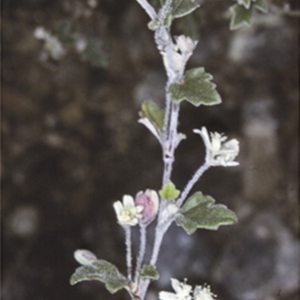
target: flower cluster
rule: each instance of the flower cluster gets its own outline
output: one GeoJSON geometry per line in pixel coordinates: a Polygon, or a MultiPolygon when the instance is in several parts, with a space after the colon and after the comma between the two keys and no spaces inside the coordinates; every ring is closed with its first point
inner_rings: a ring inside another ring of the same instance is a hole
{"type": "Polygon", "coordinates": [[[113,204],[117,217],[119,224],[123,226],[134,226],[139,223],[143,225],[147,225],[153,221],[157,213],[159,204],[159,198],[157,194],[154,190],[147,189],[145,192],[140,191],[137,194],[134,201],[133,197],[126,195],[123,196],[123,204],[121,201],[117,201],[113,204]]]}
{"type": "Polygon", "coordinates": [[[210,289],[210,286],[196,286],[193,293],[193,297],[191,296],[192,290],[192,286],[186,284],[186,281],[182,282],[180,282],[176,279],[171,278],[171,284],[175,292],[176,293],[172,293],[163,291],[159,293],[159,299],[162,300],[215,300],[216,295],[213,294],[210,289]]]}
{"type": "Polygon", "coordinates": [[[209,165],[214,166],[226,166],[224,167],[232,166],[236,166],[240,164],[234,160],[239,152],[239,142],[235,139],[230,140],[226,142],[227,137],[222,134],[216,132],[208,134],[207,129],[203,126],[201,130],[195,129],[194,128],[194,132],[200,134],[203,140],[206,147],[206,161],[209,165]]]}
{"type": "Polygon", "coordinates": [[[182,35],[181,36],[175,37],[175,39],[176,43],[174,45],[173,43],[168,46],[166,50],[163,57],[165,66],[169,76],[172,78],[178,74],[179,72],[184,70],[184,67],[192,54],[198,42],[199,41],[193,40],[189,37],[182,35]]]}

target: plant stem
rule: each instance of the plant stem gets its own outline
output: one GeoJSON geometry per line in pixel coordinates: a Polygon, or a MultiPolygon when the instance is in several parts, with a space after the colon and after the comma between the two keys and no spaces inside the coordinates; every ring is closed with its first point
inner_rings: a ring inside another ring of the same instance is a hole
{"type": "Polygon", "coordinates": [[[132,257],[131,240],[131,227],[129,226],[124,226],[125,234],[126,253],[127,274],[127,276],[130,281],[132,280],[132,257]]]}
{"type": "Polygon", "coordinates": [[[151,19],[152,20],[154,20],[156,17],[156,13],[152,6],[151,6],[147,0],[137,0],[137,1],[142,7],[144,9],[151,19]]]}
{"type": "Polygon", "coordinates": [[[210,166],[209,164],[205,162],[194,174],[191,179],[188,183],[185,188],[181,194],[180,198],[177,201],[177,206],[180,208],[183,203],[196,182],[197,182],[202,175],[210,166]]]}
{"type": "MultiPolygon", "coordinates": [[[[155,266],[157,261],[159,252],[163,239],[164,236],[166,232],[172,223],[173,220],[171,220],[166,223],[162,224],[158,224],[155,231],[155,239],[152,254],[150,261],[150,266],[155,266]]],[[[147,291],[150,281],[151,280],[147,279],[142,282],[142,283],[140,287],[139,295],[140,299],[142,299],[143,300],[147,291]]]]}
{"type": "Polygon", "coordinates": [[[142,262],[144,258],[146,247],[146,226],[144,225],[140,225],[140,247],[138,256],[137,261],[137,263],[135,273],[134,282],[137,283],[139,275],[141,268],[142,262]]]}
{"type": "MultiPolygon", "coordinates": [[[[163,176],[163,186],[169,181],[170,181],[173,165],[174,159],[174,152],[176,147],[177,141],[177,129],[179,110],[179,104],[175,103],[171,101],[170,106],[170,122],[167,135],[168,137],[167,141],[164,143],[163,148],[164,173],[163,176]]],[[[171,97],[168,94],[167,97],[171,97]]]]}

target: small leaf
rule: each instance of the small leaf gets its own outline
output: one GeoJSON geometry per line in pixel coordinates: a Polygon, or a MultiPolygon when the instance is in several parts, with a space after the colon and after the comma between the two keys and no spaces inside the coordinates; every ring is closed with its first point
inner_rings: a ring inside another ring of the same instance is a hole
{"type": "Polygon", "coordinates": [[[148,279],[157,280],[159,279],[159,274],[154,266],[150,265],[143,265],[140,273],[140,277],[144,279],[148,279]]]}
{"type": "Polygon", "coordinates": [[[155,31],[156,28],[157,30],[158,24],[158,23],[156,19],[153,20],[151,20],[147,25],[149,30],[150,29],[151,31],[155,31]]]}
{"type": "Polygon", "coordinates": [[[230,25],[230,29],[232,30],[237,29],[243,26],[243,25],[250,26],[252,22],[253,14],[253,5],[248,9],[246,8],[242,5],[237,4],[230,7],[230,12],[231,10],[232,16],[230,25]]]}
{"type": "Polygon", "coordinates": [[[219,204],[215,204],[214,205],[215,201],[212,197],[203,195],[201,192],[198,192],[188,198],[179,212],[179,214],[176,218],[177,225],[182,227],[188,234],[192,234],[198,228],[213,230],[217,229],[222,225],[230,225],[237,222],[237,218],[234,212],[228,209],[225,205],[219,204]]]}
{"type": "Polygon", "coordinates": [[[81,59],[90,63],[92,66],[105,68],[108,66],[108,62],[107,57],[103,49],[102,41],[94,39],[96,40],[92,40],[88,41],[87,47],[81,52],[81,59]]]}
{"type": "Polygon", "coordinates": [[[266,1],[267,0],[256,0],[254,3],[254,7],[260,11],[264,13],[267,13],[268,11],[268,5],[266,1]]]}
{"type": "Polygon", "coordinates": [[[150,101],[144,101],[142,104],[142,110],[141,115],[142,113],[142,117],[146,117],[152,123],[160,130],[162,130],[163,126],[164,118],[164,111],[159,108],[154,102],[150,101]]]}
{"type": "Polygon", "coordinates": [[[176,189],[175,185],[170,181],[167,183],[166,183],[162,189],[162,190],[159,191],[160,196],[164,199],[167,200],[171,200],[175,199],[179,196],[180,192],[180,191],[176,189]]]}
{"type": "Polygon", "coordinates": [[[109,292],[114,293],[128,285],[129,283],[128,279],[123,276],[114,265],[104,260],[97,260],[88,266],[84,266],[77,268],[75,272],[71,277],[70,281],[71,285],[75,284],[82,281],[86,281],[97,280],[103,282],[109,292]]]}
{"type": "MultiPolygon", "coordinates": [[[[171,4],[170,10],[170,14],[171,14],[173,18],[180,18],[185,16],[191,13],[200,6],[195,0],[173,0],[171,4]]],[[[165,1],[166,0],[162,0],[161,3],[162,7],[164,5],[165,1]]]]}
{"type": "Polygon", "coordinates": [[[185,100],[197,107],[202,104],[205,105],[215,105],[221,103],[221,98],[217,91],[215,90],[216,86],[215,84],[210,82],[212,78],[213,78],[211,74],[205,72],[204,68],[195,68],[186,72],[181,82],[177,83],[170,84],[169,92],[174,102],[180,102],[185,100]]]}
{"type": "MultiPolygon", "coordinates": [[[[157,18],[155,19],[154,19],[148,23],[148,29],[153,30],[151,31],[155,31],[158,27],[158,23],[159,24],[158,18],[157,18]]],[[[163,25],[168,28],[169,27],[171,26],[172,20],[172,15],[169,13],[168,12],[165,18],[164,23],[163,25]]]]}
{"type": "Polygon", "coordinates": [[[251,1],[253,0],[239,0],[237,1],[239,5],[243,5],[246,9],[249,9],[251,5],[251,1]]]}

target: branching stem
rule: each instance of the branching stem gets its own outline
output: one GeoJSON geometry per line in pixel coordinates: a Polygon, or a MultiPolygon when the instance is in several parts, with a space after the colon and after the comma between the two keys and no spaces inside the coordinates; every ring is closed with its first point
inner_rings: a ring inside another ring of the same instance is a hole
{"type": "Polygon", "coordinates": [[[191,179],[188,183],[185,188],[181,194],[180,198],[177,201],[177,206],[180,207],[183,203],[191,190],[195,184],[200,178],[203,174],[210,166],[208,163],[204,163],[194,174],[191,179]]]}

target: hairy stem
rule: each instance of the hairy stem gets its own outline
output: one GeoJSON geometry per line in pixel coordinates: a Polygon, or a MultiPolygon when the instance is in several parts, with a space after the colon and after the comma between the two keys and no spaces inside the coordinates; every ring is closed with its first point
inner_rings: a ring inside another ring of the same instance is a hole
{"type": "MultiPolygon", "coordinates": [[[[170,122],[168,130],[168,138],[164,146],[163,153],[164,153],[163,157],[164,163],[163,186],[164,185],[169,181],[170,181],[173,165],[174,159],[174,152],[176,147],[177,141],[177,129],[179,110],[179,104],[175,103],[171,101],[170,108],[170,122]]],[[[169,95],[166,97],[170,97],[169,95]]]]}
{"type": "Polygon", "coordinates": [[[185,188],[181,194],[180,198],[177,201],[177,206],[180,207],[183,203],[191,190],[195,184],[200,178],[203,174],[210,166],[208,163],[204,163],[194,174],[191,179],[188,183],[185,188]]]}
{"type": "Polygon", "coordinates": [[[156,13],[152,6],[151,6],[147,0],[137,0],[137,1],[142,7],[144,9],[151,19],[152,20],[154,20],[156,17],[156,13]]]}
{"type": "Polygon", "coordinates": [[[127,276],[130,281],[132,280],[132,257],[131,240],[131,227],[129,226],[124,226],[125,234],[126,253],[126,258],[127,272],[127,276]]]}
{"type": "Polygon", "coordinates": [[[136,268],[135,273],[134,282],[137,282],[138,280],[139,275],[141,268],[142,263],[144,258],[146,247],[146,226],[144,225],[140,225],[140,246],[139,253],[138,255],[136,268]]]}
{"type": "MultiPolygon", "coordinates": [[[[163,239],[164,236],[166,232],[172,223],[172,221],[168,221],[167,223],[162,224],[158,224],[155,231],[155,239],[152,254],[150,261],[150,265],[155,266],[157,261],[159,252],[163,239]]],[[[151,280],[147,279],[142,282],[142,283],[140,287],[139,295],[140,299],[144,299],[145,296],[149,285],[151,280]]]]}

